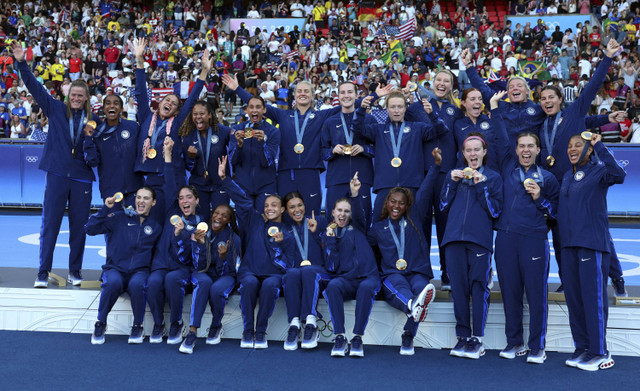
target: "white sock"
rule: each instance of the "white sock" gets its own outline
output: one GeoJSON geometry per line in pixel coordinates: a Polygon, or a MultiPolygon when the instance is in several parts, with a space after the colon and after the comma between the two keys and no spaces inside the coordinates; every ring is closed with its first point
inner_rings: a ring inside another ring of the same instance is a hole
{"type": "Polygon", "coordinates": [[[306,324],[308,325],[312,325],[317,328],[316,317],[315,315],[308,315],[306,318],[306,324]]]}
{"type": "Polygon", "coordinates": [[[482,337],[478,336],[473,336],[473,338],[477,338],[480,343],[482,343],[482,337]]]}
{"type": "Polygon", "coordinates": [[[412,310],[412,305],[413,299],[409,299],[408,303],[407,304],[408,309],[409,313],[410,315],[412,310]]]}
{"type": "Polygon", "coordinates": [[[294,317],[291,322],[290,325],[290,326],[294,326],[298,327],[299,330],[300,328],[300,321],[298,317],[294,317]]]}

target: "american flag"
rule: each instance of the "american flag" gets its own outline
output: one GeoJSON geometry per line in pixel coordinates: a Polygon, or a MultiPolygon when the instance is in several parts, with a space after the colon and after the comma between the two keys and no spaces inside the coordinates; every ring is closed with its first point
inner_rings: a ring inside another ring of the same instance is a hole
{"type": "MultiPolygon", "coordinates": [[[[154,95],[157,93],[159,94],[159,100],[162,100],[166,96],[175,92],[173,88],[147,88],[147,97],[150,103],[152,100],[154,95]]],[[[128,96],[134,97],[134,101],[137,106],[138,101],[135,97],[135,87],[128,87],[128,96]]]]}
{"type": "Polygon", "coordinates": [[[288,61],[292,60],[295,56],[299,56],[299,51],[297,50],[291,50],[286,56],[286,60],[288,61]]]}
{"type": "Polygon", "coordinates": [[[416,20],[414,16],[405,23],[400,26],[394,26],[386,25],[384,26],[385,32],[389,39],[393,39],[403,41],[410,39],[414,36],[416,29],[416,20]]]}

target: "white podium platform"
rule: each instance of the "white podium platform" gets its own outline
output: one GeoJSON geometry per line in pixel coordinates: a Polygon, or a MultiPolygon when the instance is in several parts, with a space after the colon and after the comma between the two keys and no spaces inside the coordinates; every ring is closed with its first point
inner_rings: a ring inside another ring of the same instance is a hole
{"type": "MultiPolygon", "coordinates": [[[[70,287],[44,289],[0,287],[0,330],[72,332],[87,334],[87,344],[97,316],[99,290],[70,287]]],[[[640,356],[640,307],[610,305],[607,338],[609,349],[613,355],[640,356]]],[[[456,341],[453,305],[450,299],[438,299],[431,305],[427,321],[420,326],[414,346],[438,349],[452,348],[456,341]]],[[[366,344],[399,346],[406,316],[383,301],[376,301],[363,339],[366,344]]],[[[573,352],[574,348],[568,321],[568,311],[565,302],[549,301],[547,344],[547,351],[573,352]]],[[[501,349],[506,345],[503,308],[501,301],[491,301],[484,339],[485,346],[489,349],[501,349]]],[[[115,334],[128,335],[133,321],[128,295],[121,296],[108,317],[107,336],[115,334]]],[[[223,338],[241,339],[242,321],[238,294],[231,297],[226,307],[223,322],[223,338]]],[[[286,338],[288,327],[284,299],[280,298],[270,321],[267,332],[271,347],[281,346],[280,342],[286,338]]],[[[345,305],[347,337],[351,337],[355,302],[349,302],[345,305]]],[[[211,313],[207,310],[198,333],[198,337],[205,337],[211,320],[211,313]]],[[[192,295],[186,295],[182,320],[188,324],[192,295]]],[[[325,301],[321,298],[318,310],[329,324],[330,317],[325,301]]],[[[147,310],[144,323],[145,334],[149,335],[153,326],[151,315],[147,310]]],[[[528,332],[528,311],[525,307],[524,329],[526,342],[528,332]]],[[[330,342],[334,337],[325,329],[321,341],[330,342]]],[[[165,316],[167,324],[169,315],[167,306],[165,316]]]]}

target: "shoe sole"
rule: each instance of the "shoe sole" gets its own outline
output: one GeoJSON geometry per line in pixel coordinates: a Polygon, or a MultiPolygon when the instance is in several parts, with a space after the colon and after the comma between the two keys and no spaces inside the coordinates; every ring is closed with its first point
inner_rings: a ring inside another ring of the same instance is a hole
{"type": "Polygon", "coordinates": [[[358,352],[350,352],[349,355],[351,357],[364,357],[364,353],[360,351],[358,352]]]}
{"type": "Polygon", "coordinates": [[[48,287],[48,283],[41,283],[38,282],[34,283],[34,288],[38,288],[43,289],[41,288],[46,288],[48,287]]]}
{"type": "Polygon", "coordinates": [[[135,339],[129,338],[128,340],[128,344],[142,344],[144,340],[144,337],[140,337],[142,338],[133,338],[135,339]]]}
{"type": "Polygon", "coordinates": [[[464,357],[464,353],[463,351],[459,351],[451,350],[450,352],[450,356],[455,357],[464,357]]]}
{"type": "Polygon", "coordinates": [[[254,348],[254,344],[252,341],[251,343],[245,342],[241,342],[240,347],[243,348],[248,349],[252,349],[254,348]]]}
{"type": "Polygon", "coordinates": [[[289,344],[286,341],[284,345],[284,350],[289,351],[294,351],[298,349],[298,344],[297,342],[289,344]]]}
{"type": "Polygon", "coordinates": [[[193,352],[193,347],[191,348],[184,347],[181,345],[179,349],[179,352],[186,354],[192,354],[193,352]]]}
{"type": "Polygon", "coordinates": [[[254,349],[267,349],[268,347],[268,343],[265,342],[264,344],[260,344],[254,343],[254,349]]]}
{"type": "Polygon", "coordinates": [[[216,345],[221,343],[221,339],[220,337],[216,337],[218,338],[208,339],[206,340],[206,344],[209,345],[216,345]]]}
{"type": "Polygon", "coordinates": [[[608,369],[614,366],[615,362],[612,358],[609,358],[597,364],[585,364],[581,365],[581,363],[577,363],[576,367],[579,369],[587,371],[597,371],[601,369],[608,369]]]}
{"type": "Polygon", "coordinates": [[[332,351],[331,354],[332,357],[345,357],[347,352],[346,350],[342,351],[332,351]]]}
{"type": "Polygon", "coordinates": [[[162,343],[163,341],[163,337],[155,338],[150,337],[149,339],[149,343],[156,344],[162,343]]]}
{"type": "Polygon", "coordinates": [[[543,357],[539,358],[527,358],[527,363],[536,364],[543,364],[547,358],[546,353],[543,357]]]}
{"type": "Polygon", "coordinates": [[[181,336],[180,338],[172,339],[167,339],[167,344],[172,345],[178,344],[182,343],[183,339],[181,336]]]}
{"type": "Polygon", "coordinates": [[[400,351],[400,355],[410,356],[415,354],[415,350],[413,349],[409,350],[405,350],[401,349],[400,351]]]}
{"type": "Polygon", "coordinates": [[[520,350],[517,351],[512,355],[508,353],[500,352],[499,357],[507,359],[515,359],[516,357],[520,357],[525,355],[527,353],[527,349],[522,348],[524,349],[520,350]]]}
{"type": "Polygon", "coordinates": [[[485,350],[482,350],[478,353],[464,353],[464,355],[462,357],[470,359],[478,359],[483,356],[484,356],[485,352],[485,350]]]}
{"type": "Polygon", "coordinates": [[[304,349],[312,349],[317,347],[318,346],[318,342],[319,341],[315,340],[311,342],[305,342],[301,343],[301,348],[304,349]]]}
{"type": "Polygon", "coordinates": [[[91,343],[94,345],[100,345],[104,344],[105,340],[105,338],[104,337],[100,339],[94,339],[92,336],[91,341],[91,343]]]}
{"type": "Polygon", "coordinates": [[[420,293],[416,299],[416,304],[412,311],[412,316],[415,322],[419,322],[423,321],[426,316],[426,312],[428,312],[428,305],[432,302],[435,295],[435,288],[432,284],[428,284],[420,293]]]}

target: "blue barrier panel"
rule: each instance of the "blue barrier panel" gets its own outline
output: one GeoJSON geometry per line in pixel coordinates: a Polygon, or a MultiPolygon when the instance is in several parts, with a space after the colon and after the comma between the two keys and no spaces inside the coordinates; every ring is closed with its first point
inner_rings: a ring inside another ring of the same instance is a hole
{"type": "Polygon", "coordinates": [[[560,30],[563,34],[570,27],[574,34],[577,34],[576,26],[579,22],[583,24],[587,21],[591,22],[591,14],[571,14],[567,15],[535,16],[537,15],[527,16],[507,16],[507,19],[512,21],[512,32],[515,28],[516,24],[520,23],[523,27],[529,22],[532,30],[537,24],[540,19],[550,28],[545,33],[546,37],[551,37],[551,35],[555,30],[556,26],[560,26],[560,30]]]}
{"type": "MultiPolygon", "coordinates": [[[[0,206],[29,204],[34,205],[41,205],[42,203],[46,179],[46,173],[38,169],[44,145],[35,145],[34,144],[0,144],[0,162],[2,169],[0,173],[0,206]]],[[[640,192],[640,145],[609,145],[619,163],[628,171],[624,185],[616,185],[611,188],[608,195],[608,208],[611,215],[627,214],[640,216],[640,202],[637,202],[637,196],[640,192]]],[[[102,205],[97,182],[93,182],[92,205],[102,205]]],[[[322,187],[325,194],[324,183],[325,172],[321,176],[322,187]]]]}
{"type": "Polygon", "coordinates": [[[21,195],[21,180],[20,157],[20,148],[3,148],[0,154],[0,167],[3,167],[0,171],[0,205],[15,204],[17,199],[19,202],[21,195]]]}
{"type": "Polygon", "coordinates": [[[622,185],[615,185],[610,188],[607,199],[609,214],[627,214],[640,215],[640,203],[637,196],[640,195],[640,146],[617,145],[615,146],[609,146],[619,164],[628,172],[625,181],[622,185]]]}
{"type": "Polygon", "coordinates": [[[2,146],[3,155],[5,148],[20,148],[20,161],[15,165],[21,167],[22,174],[20,199],[16,201],[23,204],[36,204],[41,205],[43,200],[46,178],[46,173],[38,168],[43,152],[43,145],[32,145],[25,144],[21,145],[2,146]]]}

